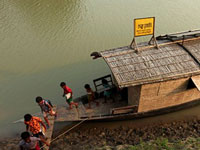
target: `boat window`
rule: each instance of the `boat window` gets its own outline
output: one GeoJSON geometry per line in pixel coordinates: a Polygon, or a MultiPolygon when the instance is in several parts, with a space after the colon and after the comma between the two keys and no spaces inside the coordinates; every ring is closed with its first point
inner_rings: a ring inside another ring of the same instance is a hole
{"type": "Polygon", "coordinates": [[[111,87],[112,89],[114,87],[112,79],[112,77],[109,73],[109,75],[104,76],[97,79],[94,79],[93,81],[95,88],[96,92],[102,93],[100,92],[104,91],[105,87],[103,86],[102,81],[103,79],[106,80],[111,87]]]}

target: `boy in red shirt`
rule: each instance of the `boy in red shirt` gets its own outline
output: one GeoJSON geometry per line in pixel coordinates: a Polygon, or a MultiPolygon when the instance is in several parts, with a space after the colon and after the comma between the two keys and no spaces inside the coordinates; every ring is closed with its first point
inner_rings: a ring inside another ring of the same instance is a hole
{"type": "Polygon", "coordinates": [[[73,102],[72,95],[73,94],[71,89],[67,86],[66,87],[66,83],[65,82],[61,82],[60,84],[61,88],[63,88],[64,91],[63,96],[64,97],[66,98],[66,102],[69,104],[69,108],[72,109],[72,105],[75,105],[77,109],[78,105],[78,103],[73,102]]]}

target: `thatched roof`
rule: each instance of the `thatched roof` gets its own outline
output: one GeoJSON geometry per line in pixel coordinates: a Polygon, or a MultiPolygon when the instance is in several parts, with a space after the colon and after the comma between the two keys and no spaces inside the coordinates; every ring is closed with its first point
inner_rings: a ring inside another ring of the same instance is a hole
{"type": "Polygon", "coordinates": [[[138,52],[130,48],[129,46],[112,49],[99,52],[102,57],[103,57],[110,68],[117,82],[120,87],[125,87],[143,84],[176,79],[184,77],[188,77],[196,74],[200,74],[200,40],[199,39],[192,41],[184,42],[184,46],[189,49],[189,51],[181,46],[175,43],[164,45],[159,47],[159,49],[153,47],[142,50],[138,52]]]}

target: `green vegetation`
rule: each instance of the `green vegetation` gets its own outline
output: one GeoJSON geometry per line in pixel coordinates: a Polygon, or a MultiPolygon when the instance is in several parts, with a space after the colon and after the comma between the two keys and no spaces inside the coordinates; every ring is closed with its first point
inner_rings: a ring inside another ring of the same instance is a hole
{"type": "Polygon", "coordinates": [[[188,137],[187,139],[174,141],[170,141],[166,138],[161,137],[151,141],[145,142],[141,140],[140,140],[139,144],[132,146],[134,145],[120,145],[115,147],[107,146],[101,148],[97,148],[97,150],[200,150],[200,137],[198,138],[188,137]]]}

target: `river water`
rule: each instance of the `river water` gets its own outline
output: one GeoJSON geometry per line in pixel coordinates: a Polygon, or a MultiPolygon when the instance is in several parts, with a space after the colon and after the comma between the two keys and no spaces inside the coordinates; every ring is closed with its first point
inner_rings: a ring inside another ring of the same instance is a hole
{"type": "MultiPolygon", "coordinates": [[[[23,117],[24,113],[34,113],[39,111],[39,108],[35,102],[35,97],[39,95],[50,100],[55,104],[63,104],[62,91],[58,84],[63,80],[73,89],[75,97],[79,96],[85,93],[83,86],[86,82],[92,84],[92,80],[106,74],[110,73],[109,69],[102,59],[93,61],[89,54],[94,51],[98,51],[121,46],[129,45],[133,37],[133,19],[147,17],[155,16],[156,20],[156,35],[187,30],[196,29],[200,27],[200,8],[200,0],[175,0],[117,0],[1,0],[0,3],[0,96],[0,135],[6,136],[18,131],[16,125],[11,122],[23,117]]],[[[147,40],[141,37],[138,42],[147,40]]]]}

